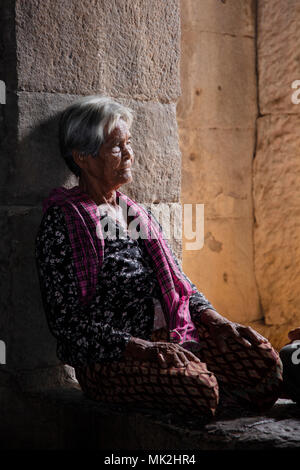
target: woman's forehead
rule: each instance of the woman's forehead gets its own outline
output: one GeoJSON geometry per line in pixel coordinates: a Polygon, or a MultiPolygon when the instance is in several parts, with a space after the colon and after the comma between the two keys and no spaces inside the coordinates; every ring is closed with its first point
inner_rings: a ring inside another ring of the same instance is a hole
{"type": "Polygon", "coordinates": [[[119,120],[118,120],[115,127],[110,133],[107,138],[107,140],[111,140],[116,138],[117,137],[127,137],[131,134],[130,133],[127,123],[121,119],[119,120]]]}

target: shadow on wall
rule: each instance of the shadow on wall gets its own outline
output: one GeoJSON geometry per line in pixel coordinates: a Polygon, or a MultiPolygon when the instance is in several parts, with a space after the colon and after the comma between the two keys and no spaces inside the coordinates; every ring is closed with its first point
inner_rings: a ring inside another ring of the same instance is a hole
{"type": "Polygon", "coordinates": [[[14,103],[9,95],[5,110],[5,127],[9,129],[1,143],[1,165],[5,167],[6,175],[2,189],[1,221],[0,228],[1,237],[0,250],[0,273],[1,293],[0,306],[2,314],[0,320],[0,338],[6,343],[6,365],[1,366],[1,370],[21,375],[24,386],[27,379],[29,388],[32,382],[36,382],[36,386],[58,382],[62,382],[64,370],[50,372],[49,368],[56,368],[60,363],[56,356],[56,342],[50,333],[42,305],[35,259],[35,239],[42,216],[42,202],[52,188],[63,184],[76,185],[76,178],[71,176],[60,156],[58,141],[58,124],[61,111],[69,103],[65,100],[64,106],[54,110],[51,104],[56,99],[51,95],[44,106],[30,113],[30,109],[18,114],[19,122],[16,118],[16,107],[26,107],[26,99],[18,97],[14,103]],[[41,114],[51,116],[46,119],[41,118],[41,114]],[[30,127],[25,120],[30,116],[30,127]]]}
{"type": "MultiPolygon", "coordinates": [[[[76,178],[71,175],[60,156],[58,141],[58,124],[61,111],[56,109],[56,97],[52,95],[46,98],[41,106],[34,107],[31,112],[30,103],[26,101],[26,96],[22,95],[18,100],[19,114],[20,118],[18,131],[19,133],[19,140],[13,160],[10,164],[9,186],[7,203],[35,205],[40,204],[52,188],[58,186],[65,184],[71,186],[76,184],[76,178]],[[45,119],[42,117],[46,115],[51,117],[45,119]]],[[[75,99],[73,97],[65,103],[62,109],[75,99]]]]}

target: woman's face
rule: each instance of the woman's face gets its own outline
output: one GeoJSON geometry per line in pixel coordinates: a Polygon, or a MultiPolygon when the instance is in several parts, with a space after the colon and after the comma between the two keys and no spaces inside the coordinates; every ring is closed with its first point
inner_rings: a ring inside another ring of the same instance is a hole
{"type": "Polygon", "coordinates": [[[133,151],[131,147],[131,135],[127,123],[120,119],[111,133],[106,137],[105,141],[100,148],[99,154],[94,158],[90,156],[85,158],[86,162],[84,170],[87,176],[97,180],[105,189],[109,190],[116,189],[121,186],[132,181],[131,167],[133,163],[134,159],[133,151]]]}

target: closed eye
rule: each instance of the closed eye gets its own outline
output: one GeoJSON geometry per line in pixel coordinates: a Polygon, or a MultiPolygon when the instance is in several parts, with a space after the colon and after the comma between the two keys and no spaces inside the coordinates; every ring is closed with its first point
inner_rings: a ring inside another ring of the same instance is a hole
{"type": "Polygon", "coordinates": [[[125,146],[131,146],[132,142],[131,139],[127,139],[129,140],[125,143],[127,144],[120,143],[122,142],[115,143],[112,149],[112,151],[117,152],[125,146]]]}
{"type": "Polygon", "coordinates": [[[119,151],[121,147],[120,143],[117,143],[116,145],[115,143],[112,149],[114,151],[119,151]]]}

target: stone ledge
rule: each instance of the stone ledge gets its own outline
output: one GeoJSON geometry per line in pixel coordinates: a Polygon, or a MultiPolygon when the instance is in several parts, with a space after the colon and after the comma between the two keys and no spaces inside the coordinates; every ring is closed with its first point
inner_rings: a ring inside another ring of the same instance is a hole
{"type": "MultiPolygon", "coordinates": [[[[279,400],[271,410],[265,413],[257,414],[249,412],[231,411],[223,409],[216,418],[208,422],[195,418],[184,419],[164,411],[144,409],[134,406],[110,406],[95,402],[85,397],[78,388],[73,387],[19,395],[15,401],[15,406],[3,407],[2,414],[7,413],[6,419],[1,417],[0,433],[2,449],[21,449],[40,450],[45,449],[144,450],[172,450],[249,450],[272,449],[295,449],[300,447],[300,430],[299,426],[300,408],[290,400],[279,400]]],[[[7,400],[11,404],[14,396],[10,392],[7,400]]]]}

